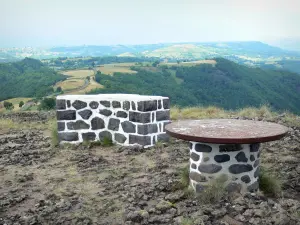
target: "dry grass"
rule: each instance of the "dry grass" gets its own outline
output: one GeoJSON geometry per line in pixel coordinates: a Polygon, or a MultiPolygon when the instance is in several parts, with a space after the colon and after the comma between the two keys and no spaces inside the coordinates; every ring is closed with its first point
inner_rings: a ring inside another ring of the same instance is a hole
{"type": "Polygon", "coordinates": [[[93,70],[89,70],[85,69],[87,70],[75,70],[63,71],[62,74],[74,77],[75,78],[87,78],[85,77],[90,76],[94,75],[94,71],[93,70]]]}
{"type": "Polygon", "coordinates": [[[61,87],[63,91],[75,89],[79,87],[84,85],[85,82],[84,79],[70,79],[60,82],[56,83],[55,88],[60,87],[61,87]]]}
{"type": "Polygon", "coordinates": [[[265,193],[263,194],[273,197],[280,197],[282,189],[281,188],[281,182],[277,175],[275,176],[268,172],[266,170],[264,167],[260,167],[259,180],[259,189],[265,193]]]}
{"type": "Polygon", "coordinates": [[[90,81],[89,85],[85,88],[81,90],[75,90],[67,93],[70,94],[85,94],[90,91],[97,88],[103,88],[103,85],[100,84],[96,82],[92,79],[90,79],[90,81]]]}
{"type": "MultiPolygon", "coordinates": [[[[20,101],[23,101],[25,103],[32,99],[33,98],[25,98],[19,97],[21,98],[15,98],[4,100],[11,103],[15,106],[14,107],[13,111],[18,111],[20,110],[19,105],[20,101]]],[[[0,112],[4,112],[7,110],[4,107],[2,108],[0,108],[0,112]]],[[[0,105],[3,105],[4,103],[4,101],[2,101],[1,103],[0,101],[0,105]]]]}
{"type": "Polygon", "coordinates": [[[126,73],[133,74],[138,73],[135,71],[130,69],[130,67],[135,65],[135,63],[120,63],[116,64],[104,64],[103,66],[97,67],[97,71],[98,69],[101,73],[109,75],[113,75],[115,72],[126,73]]]}
{"type": "Polygon", "coordinates": [[[44,130],[49,129],[50,124],[54,123],[51,121],[46,122],[48,123],[30,122],[20,122],[14,121],[10,119],[0,119],[0,126],[1,130],[8,130],[12,129],[16,130],[31,129],[39,129],[44,130]]]}
{"type": "Polygon", "coordinates": [[[252,107],[244,108],[238,111],[237,114],[239,116],[249,118],[257,118],[255,117],[262,118],[266,118],[270,119],[277,115],[276,113],[272,112],[270,108],[266,105],[262,105],[260,108],[256,108],[252,107]]]}
{"type": "Polygon", "coordinates": [[[194,119],[213,118],[228,118],[228,117],[230,114],[231,113],[220,108],[212,106],[206,107],[189,107],[181,109],[178,107],[176,106],[171,108],[171,118],[172,120],[183,119],[194,119]]]}
{"type": "Polygon", "coordinates": [[[217,62],[214,60],[196,60],[198,61],[182,62],[178,63],[180,64],[173,62],[175,63],[160,63],[159,66],[164,66],[162,65],[169,66],[194,66],[202,64],[210,64],[214,66],[215,66],[217,62]]]}

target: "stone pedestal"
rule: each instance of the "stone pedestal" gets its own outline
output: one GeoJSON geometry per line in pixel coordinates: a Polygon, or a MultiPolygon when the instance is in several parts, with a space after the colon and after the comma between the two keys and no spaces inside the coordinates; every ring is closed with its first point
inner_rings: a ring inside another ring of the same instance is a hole
{"type": "Polygon", "coordinates": [[[147,148],[153,146],[158,141],[164,141],[168,140],[168,136],[165,131],[164,126],[170,122],[170,110],[169,98],[158,96],[149,96],[125,94],[100,94],[98,95],[66,95],[58,96],[56,102],[57,112],[58,134],[60,142],[79,143],[85,141],[100,141],[106,137],[110,139],[115,143],[126,146],[138,144],[147,148]]]}
{"type": "Polygon", "coordinates": [[[196,192],[201,192],[209,182],[221,176],[226,178],[225,186],[228,191],[235,190],[248,191],[253,192],[257,191],[259,186],[258,182],[259,170],[259,157],[260,153],[259,150],[260,144],[211,144],[195,142],[190,142],[190,184],[196,192]]]}

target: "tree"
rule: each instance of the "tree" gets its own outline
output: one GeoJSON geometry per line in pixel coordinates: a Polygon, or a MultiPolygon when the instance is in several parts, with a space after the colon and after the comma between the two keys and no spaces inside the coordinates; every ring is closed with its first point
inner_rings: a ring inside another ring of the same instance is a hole
{"type": "Polygon", "coordinates": [[[54,98],[44,98],[41,102],[38,108],[40,110],[48,110],[55,109],[55,107],[56,103],[54,98]]]}
{"type": "Polygon", "coordinates": [[[62,92],[62,89],[59,85],[56,90],[56,92],[60,92],[58,93],[62,92]]]}
{"type": "Polygon", "coordinates": [[[155,67],[160,63],[158,60],[156,61],[151,65],[154,67],[155,67]]]}
{"type": "Polygon", "coordinates": [[[14,108],[13,104],[9,102],[6,102],[5,100],[4,104],[4,108],[5,106],[6,110],[13,110],[14,108]]]}
{"type": "Polygon", "coordinates": [[[19,103],[19,108],[21,108],[24,104],[23,100],[22,102],[21,100],[19,103]]]}

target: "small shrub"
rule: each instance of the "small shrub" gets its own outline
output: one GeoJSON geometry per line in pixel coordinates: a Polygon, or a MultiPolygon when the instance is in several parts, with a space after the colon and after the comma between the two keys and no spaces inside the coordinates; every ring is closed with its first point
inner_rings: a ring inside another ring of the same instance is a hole
{"type": "Polygon", "coordinates": [[[4,101],[4,106],[6,109],[7,110],[13,110],[14,108],[13,104],[10,102],[4,101]]]}
{"type": "Polygon", "coordinates": [[[22,102],[21,100],[19,103],[19,108],[21,108],[24,104],[23,100],[22,102]]]}
{"type": "Polygon", "coordinates": [[[49,124],[50,129],[51,133],[51,142],[52,146],[56,147],[57,146],[59,145],[59,140],[58,136],[57,123],[56,121],[51,121],[49,124]]]}
{"type": "Polygon", "coordinates": [[[56,103],[54,98],[44,98],[41,102],[38,108],[38,110],[48,110],[55,109],[55,107],[56,103]]]}
{"type": "Polygon", "coordinates": [[[100,142],[102,146],[107,147],[114,145],[113,144],[112,140],[108,137],[104,137],[102,141],[101,139],[101,142],[100,142]]]}
{"type": "Polygon", "coordinates": [[[187,167],[182,168],[180,172],[180,184],[182,188],[188,188],[189,186],[189,180],[190,182],[189,175],[189,166],[185,166],[187,167]]]}
{"type": "Polygon", "coordinates": [[[269,196],[272,197],[279,197],[281,194],[281,183],[279,179],[266,171],[266,169],[262,167],[260,167],[259,182],[259,188],[264,194],[269,196]]]}

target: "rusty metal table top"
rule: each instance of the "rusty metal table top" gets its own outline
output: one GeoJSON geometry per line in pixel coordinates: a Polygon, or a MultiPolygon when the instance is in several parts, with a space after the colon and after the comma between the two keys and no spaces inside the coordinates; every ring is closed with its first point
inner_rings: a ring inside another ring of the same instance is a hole
{"type": "Polygon", "coordinates": [[[207,119],[203,120],[186,120],[176,121],[169,124],[165,127],[167,133],[171,136],[181,139],[191,141],[208,143],[225,144],[246,144],[266,142],[276,140],[281,138],[288,132],[288,128],[284,126],[274,123],[257,121],[247,120],[225,119],[207,119]]]}

